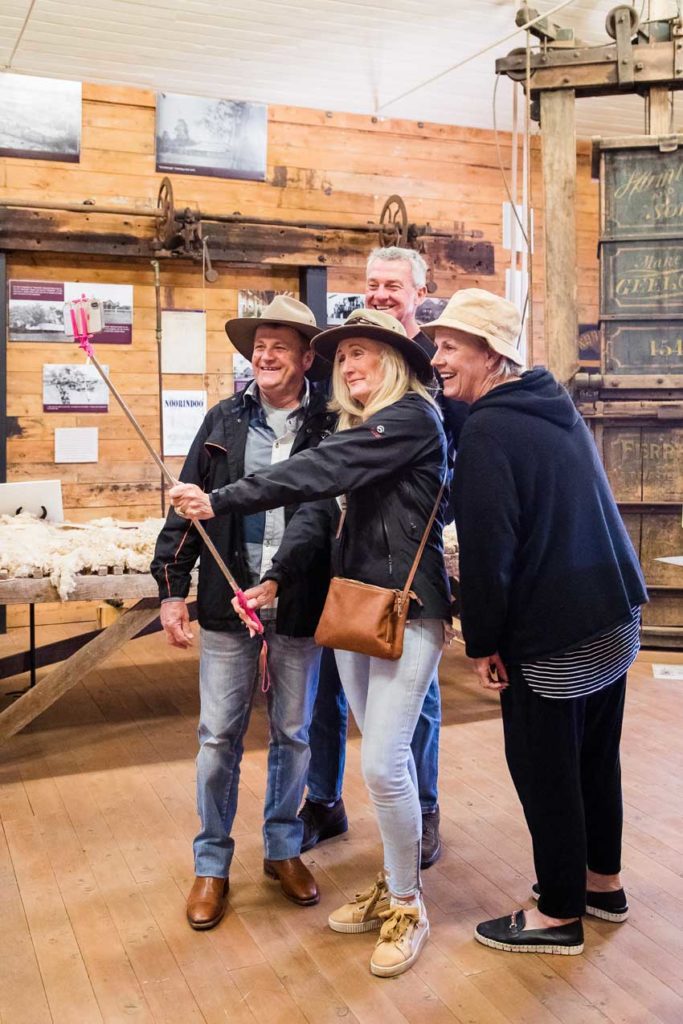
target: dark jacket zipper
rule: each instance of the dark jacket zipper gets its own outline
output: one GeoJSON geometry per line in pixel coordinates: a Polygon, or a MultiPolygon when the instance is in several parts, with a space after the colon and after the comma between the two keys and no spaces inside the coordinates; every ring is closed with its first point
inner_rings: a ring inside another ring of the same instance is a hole
{"type": "Polygon", "coordinates": [[[382,509],[380,506],[379,510],[383,533],[387,551],[389,575],[393,577],[393,561],[389,543],[388,534],[382,509]]]}

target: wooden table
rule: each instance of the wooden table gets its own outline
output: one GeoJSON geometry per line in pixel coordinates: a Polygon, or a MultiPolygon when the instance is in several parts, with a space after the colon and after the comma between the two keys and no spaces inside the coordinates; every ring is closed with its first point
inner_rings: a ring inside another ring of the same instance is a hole
{"type": "MultiPolygon", "coordinates": [[[[32,721],[110,655],[156,618],[159,613],[158,586],[150,573],[124,573],[101,575],[79,575],[75,587],[68,600],[76,601],[91,600],[136,599],[136,603],[128,609],[113,623],[55,668],[35,687],[28,690],[0,714],[0,742],[12,736],[32,721]]],[[[33,579],[17,579],[0,580],[0,605],[60,602],[59,594],[47,578],[33,579]]],[[[193,579],[192,591],[196,590],[196,575],[193,579]]]]}

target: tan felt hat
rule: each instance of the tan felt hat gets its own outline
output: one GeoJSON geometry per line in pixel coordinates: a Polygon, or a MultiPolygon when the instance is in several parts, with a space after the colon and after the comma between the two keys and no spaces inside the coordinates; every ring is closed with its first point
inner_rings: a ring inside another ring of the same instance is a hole
{"type": "Polygon", "coordinates": [[[364,337],[381,342],[393,348],[400,353],[421,382],[428,383],[433,379],[433,373],[430,358],[418,344],[408,337],[402,324],[393,316],[383,311],[366,308],[353,310],[341,326],[328,329],[317,336],[313,342],[314,350],[332,363],[338,346],[341,341],[355,337],[364,337]]]}
{"type": "Polygon", "coordinates": [[[422,330],[433,339],[437,328],[449,328],[459,330],[484,339],[493,351],[511,360],[521,367],[525,363],[519,351],[520,336],[522,323],[518,309],[513,303],[487,290],[473,288],[460,290],[453,295],[437,319],[421,326],[422,330]]]}
{"type": "MultiPolygon", "coordinates": [[[[315,316],[308,306],[291,296],[277,295],[258,317],[241,317],[228,320],[225,325],[226,334],[239,353],[248,360],[252,361],[255,332],[259,326],[268,325],[290,326],[310,341],[322,331],[316,324],[315,316]]],[[[312,380],[323,380],[331,374],[332,366],[316,352],[314,362],[305,375],[312,380]]]]}

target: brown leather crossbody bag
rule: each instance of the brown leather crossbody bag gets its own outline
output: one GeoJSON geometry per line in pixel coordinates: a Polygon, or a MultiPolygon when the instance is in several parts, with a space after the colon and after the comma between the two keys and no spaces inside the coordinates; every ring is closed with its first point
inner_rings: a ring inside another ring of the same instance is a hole
{"type": "MultiPolygon", "coordinates": [[[[441,487],[403,590],[385,588],[338,576],[332,578],[323,610],[314,638],[318,645],[396,661],[402,655],[405,629],[411,598],[418,599],[411,587],[432,527],[445,487],[445,480],[441,487]]],[[[342,531],[345,515],[344,511],[338,534],[342,531]]]]}

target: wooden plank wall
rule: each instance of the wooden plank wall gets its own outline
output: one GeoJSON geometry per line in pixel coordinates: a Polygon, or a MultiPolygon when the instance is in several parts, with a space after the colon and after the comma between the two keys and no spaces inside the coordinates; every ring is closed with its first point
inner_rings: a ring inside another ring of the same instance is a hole
{"type": "MultiPolygon", "coordinates": [[[[284,107],[269,108],[268,179],[262,183],[173,175],[177,206],[197,206],[206,211],[293,219],[312,214],[317,219],[355,223],[377,220],[385,198],[396,191],[405,198],[410,220],[449,230],[459,221],[468,230],[480,230],[495,246],[496,270],[494,277],[473,277],[454,267],[436,267],[437,294],[447,296],[460,287],[481,286],[502,293],[509,254],[502,248],[501,205],[506,198],[492,131],[284,107]]],[[[159,476],[124,417],[113,403],[108,414],[42,414],[42,363],[82,361],[82,353],[63,345],[13,342],[8,345],[8,414],[16,419],[8,450],[9,480],[62,476],[66,516],[79,520],[111,515],[133,520],[160,513],[159,476]],[[55,426],[99,426],[100,460],[98,465],[53,465],[55,426]]],[[[146,90],[85,84],[84,88],[82,152],[79,165],[16,159],[0,159],[0,195],[31,199],[139,204],[154,202],[162,176],[154,171],[154,94],[146,90]]],[[[103,346],[100,357],[153,440],[159,437],[153,276],[151,265],[114,259],[17,253],[8,256],[10,278],[131,283],[134,287],[133,346],[103,346]]],[[[162,262],[163,305],[168,308],[207,309],[207,373],[203,376],[169,376],[166,388],[207,388],[210,405],[232,391],[232,363],[223,324],[236,313],[239,288],[298,290],[297,268],[285,266],[246,268],[218,265],[219,281],[203,288],[200,268],[187,262],[162,262]]],[[[597,187],[590,181],[588,147],[580,147],[577,203],[580,321],[594,321],[597,316],[597,187]]],[[[543,362],[543,316],[542,203],[538,138],[534,142],[533,202],[536,208],[535,313],[534,359],[543,362]]],[[[362,291],[363,265],[329,265],[328,287],[334,291],[362,291]]],[[[41,619],[93,618],[93,607],[44,608],[41,619]]],[[[510,136],[500,135],[500,152],[506,170],[510,162],[510,136]]],[[[83,227],[82,215],[73,214],[74,226],[83,227]]],[[[21,614],[13,611],[9,621],[20,622],[21,614]]],[[[367,250],[377,243],[371,234],[367,250]]],[[[173,469],[182,460],[168,460],[173,469]]]]}

